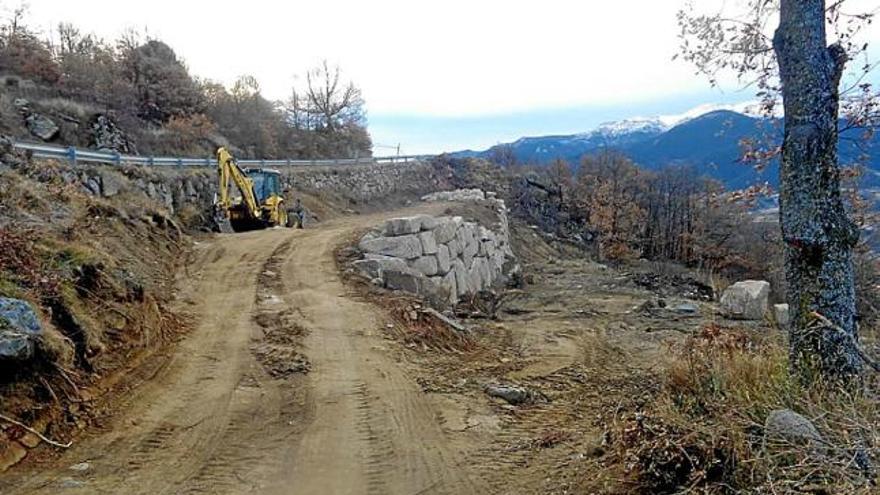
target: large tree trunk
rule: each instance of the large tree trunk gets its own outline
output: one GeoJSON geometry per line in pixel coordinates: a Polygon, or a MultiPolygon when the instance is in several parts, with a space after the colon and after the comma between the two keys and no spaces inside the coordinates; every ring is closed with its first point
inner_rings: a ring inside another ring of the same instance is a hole
{"type": "Polygon", "coordinates": [[[858,230],[848,216],[841,196],[837,148],[838,134],[839,83],[846,57],[840,46],[826,46],[825,0],[781,0],[780,23],[774,38],[774,47],[779,65],[785,115],[781,175],[780,216],[785,256],[785,269],[792,322],[790,332],[791,366],[810,382],[819,378],[850,382],[860,374],[862,364],[857,351],[857,331],[852,250],[858,238],[858,230]],[[816,328],[812,312],[820,313],[839,328],[816,328]]]}

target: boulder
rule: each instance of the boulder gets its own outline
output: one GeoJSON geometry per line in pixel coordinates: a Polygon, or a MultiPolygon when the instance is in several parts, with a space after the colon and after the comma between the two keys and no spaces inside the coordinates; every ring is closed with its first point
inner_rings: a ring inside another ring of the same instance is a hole
{"type": "Polygon", "coordinates": [[[42,328],[33,307],[26,301],[10,298],[0,297],[0,360],[7,360],[24,361],[33,357],[36,340],[42,335],[42,328]]]}
{"type": "Polygon", "coordinates": [[[58,136],[60,129],[58,125],[53,120],[46,116],[35,112],[33,113],[29,113],[25,118],[25,124],[29,131],[35,136],[45,141],[49,141],[58,136]]]}
{"type": "Polygon", "coordinates": [[[419,239],[422,245],[422,250],[424,254],[428,255],[432,255],[438,253],[438,246],[435,240],[434,235],[432,231],[425,231],[418,234],[419,239]]]}
{"type": "Polygon", "coordinates": [[[125,187],[123,180],[117,174],[109,172],[104,172],[100,174],[100,183],[101,195],[104,197],[113,197],[120,193],[125,187]]]}
{"type": "Polygon", "coordinates": [[[769,300],[770,284],[765,281],[746,280],[735,283],[726,289],[721,298],[721,308],[724,314],[730,318],[748,320],[762,320],[768,309],[769,300]]]}
{"type": "Polygon", "coordinates": [[[789,304],[774,304],[773,309],[774,317],[777,324],[780,328],[784,329],[788,328],[790,323],[790,319],[789,304]]]}
{"type": "Polygon", "coordinates": [[[418,258],[422,255],[422,244],[419,238],[415,235],[404,235],[395,237],[377,237],[365,236],[359,244],[359,248],[363,251],[367,253],[377,254],[410,260],[418,258]]]}
{"type": "Polygon", "coordinates": [[[789,450],[792,446],[807,447],[817,454],[821,452],[825,443],[823,438],[811,421],[802,415],[789,409],[772,410],[765,421],[764,430],[764,442],[765,448],[772,448],[777,447],[789,450]]]}

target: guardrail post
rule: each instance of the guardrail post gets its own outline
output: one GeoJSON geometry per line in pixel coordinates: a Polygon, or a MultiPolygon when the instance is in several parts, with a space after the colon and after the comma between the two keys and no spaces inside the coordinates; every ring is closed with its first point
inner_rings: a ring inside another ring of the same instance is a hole
{"type": "Polygon", "coordinates": [[[177,165],[178,167],[182,167],[183,166],[183,162],[182,158],[178,158],[177,161],[177,165]]]}
{"type": "Polygon", "coordinates": [[[113,154],[113,156],[114,162],[116,166],[121,166],[121,157],[120,153],[115,151],[113,154]]]}
{"type": "Polygon", "coordinates": [[[67,155],[70,161],[73,166],[76,166],[77,162],[77,158],[76,149],[75,147],[69,147],[67,151],[67,155]]]}

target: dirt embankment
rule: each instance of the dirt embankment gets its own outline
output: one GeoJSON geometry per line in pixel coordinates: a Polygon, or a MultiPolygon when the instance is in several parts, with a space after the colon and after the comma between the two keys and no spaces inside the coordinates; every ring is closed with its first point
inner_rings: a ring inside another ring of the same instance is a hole
{"type": "MultiPolygon", "coordinates": [[[[122,193],[112,198],[101,198],[53,175],[51,169],[19,171],[0,166],[0,285],[0,297],[25,300],[36,310],[43,331],[33,358],[2,363],[0,373],[0,413],[28,426],[49,437],[66,441],[87,426],[101,424],[107,412],[107,400],[132,378],[127,372],[175,340],[188,327],[184,312],[170,310],[176,277],[186,275],[186,262],[192,242],[162,205],[143,196],[122,193]]],[[[0,421],[0,471],[21,460],[32,450],[48,451],[33,433],[8,421],[0,421]]],[[[25,158],[3,153],[0,162],[7,163],[25,158]]]]}

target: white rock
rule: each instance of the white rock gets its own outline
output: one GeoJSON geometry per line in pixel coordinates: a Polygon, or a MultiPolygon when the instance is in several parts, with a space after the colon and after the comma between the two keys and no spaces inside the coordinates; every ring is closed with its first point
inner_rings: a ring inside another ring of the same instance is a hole
{"type": "Polygon", "coordinates": [[[768,309],[769,301],[770,284],[765,281],[746,280],[733,284],[725,290],[721,298],[721,308],[725,315],[730,318],[748,320],[762,320],[768,309]]]}
{"type": "Polygon", "coordinates": [[[773,308],[775,320],[778,326],[783,329],[787,329],[790,323],[790,319],[789,304],[775,304],[773,308]]]}
{"type": "Polygon", "coordinates": [[[395,218],[387,220],[385,223],[383,231],[386,236],[397,236],[417,233],[422,229],[422,225],[425,220],[431,218],[425,215],[415,215],[417,216],[395,218]]]}

